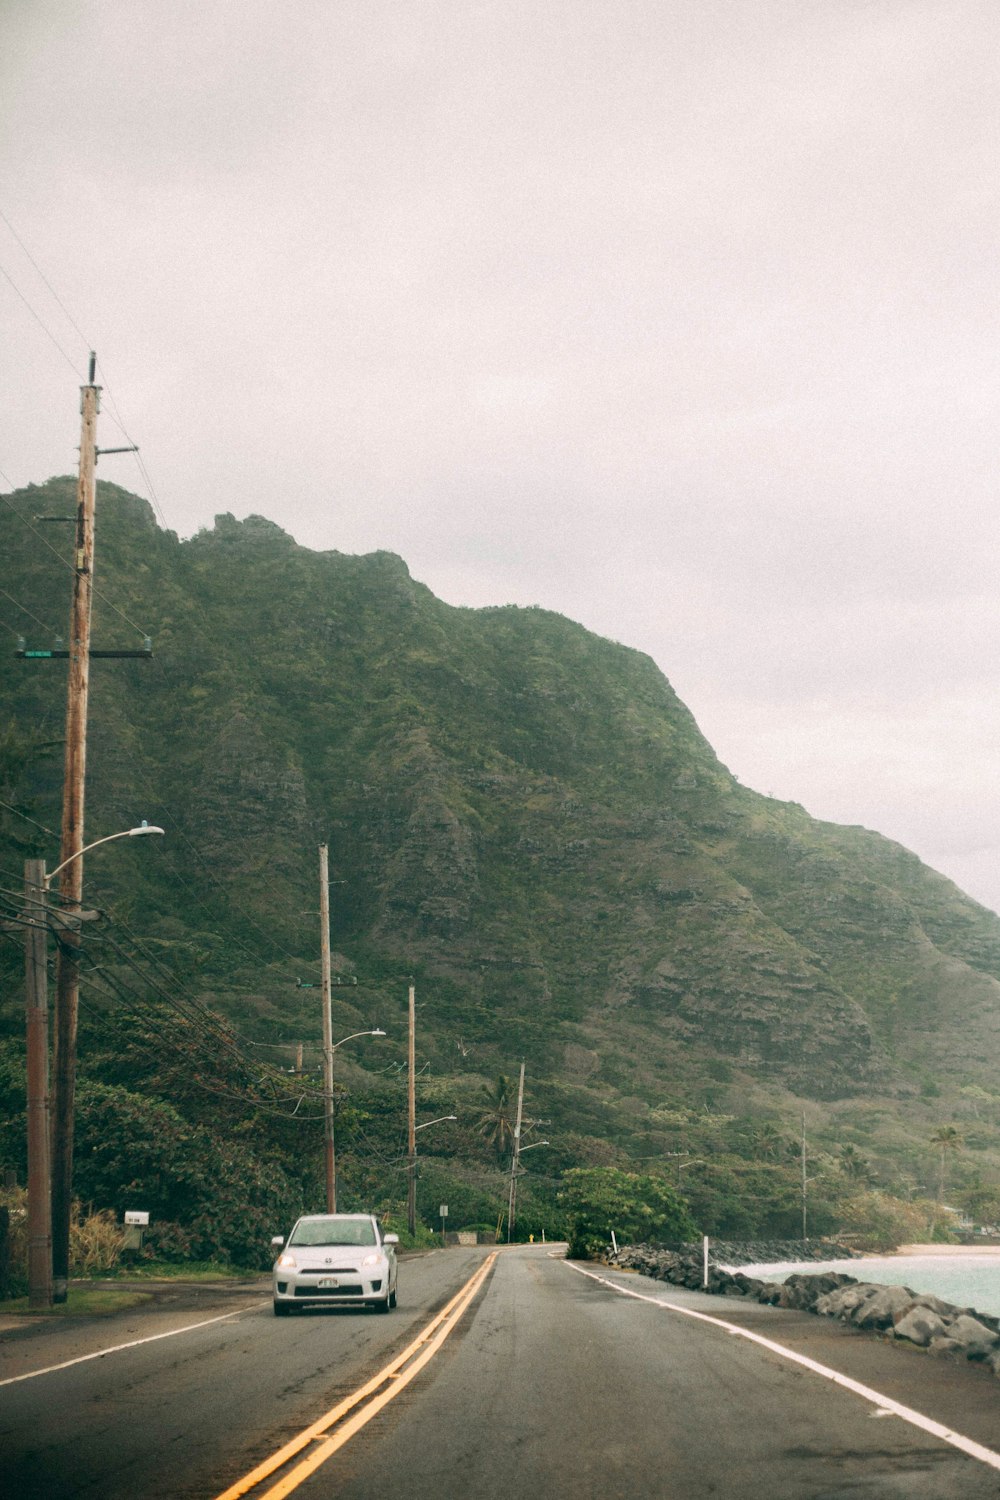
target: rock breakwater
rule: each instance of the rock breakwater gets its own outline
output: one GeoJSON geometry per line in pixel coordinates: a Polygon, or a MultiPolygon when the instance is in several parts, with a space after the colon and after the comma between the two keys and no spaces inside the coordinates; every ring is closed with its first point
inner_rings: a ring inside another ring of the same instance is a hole
{"type": "MultiPolygon", "coordinates": [[[[799,1245],[791,1255],[785,1246],[777,1256],[771,1244],[766,1255],[743,1256],[737,1248],[713,1243],[705,1282],[703,1251],[688,1246],[675,1250],[648,1244],[621,1247],[605,1256],[609,1265],[632,1270],[676,1286],[839,1319],[862,1331],[874,1332],[923,1349],[934,1355],[952,1356],[982,1364],[1000,1376],[1000,1319],[905,1287],[866,1282],[841,1272],[791,1273],[782,1283],[768,1282],[739,1270],[724,1269],[722,1263],[804,1259],[799,1245]]],[[[818,1259],[832,1258],[828,1244],[818,1259]]]]}

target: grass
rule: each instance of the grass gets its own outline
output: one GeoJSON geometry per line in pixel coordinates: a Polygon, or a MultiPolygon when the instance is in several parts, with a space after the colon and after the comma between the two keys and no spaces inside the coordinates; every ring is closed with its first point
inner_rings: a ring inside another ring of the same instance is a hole
{"type": "Polygon", "coordinates": [[[222,1263],[203,1261],[173,1262],[153,1260],[144,1260],[140,1262],[119,1264],[109,1277],[133,1280],[143,1280],[197,1282],[207,1282],[221,1280],[240,1280],[270,1271],[270,1265],[258,1272],[222,1263]]]}
{"type": "Polygon", "coordinates": [[[113,1314],[152,1300],[150,1293],[126,1289],[70,1286],[66,1303],[54,1304],[51,1309],[38,1310],[29,1308],[29,1300],[26,1295],[0,1304],[0,1311],[6,1314],[52,1317],[92,1316],[113,1314]]]}
{"type": "Polygon", "coordinates": [[[223,1280],[239,1280],[251,1277],[258,1273],[211,1261],[189,1262],[144,1261],[134,1265],[120,1264],[112,1271],[101,1273],[93,1279],[104,1284],[98,1285],[79,1281],[71,1282],[66,1302],[41,1311],[30,1308],[27,1295],[0,1301],[0,1313],[11,1315],[54,1316],[92,1315],[111,1314],[151,1301],[154,1294],[131,1287],[107,1285],[115,1280],[128,1281],[207,1283],[223,1280]]]}

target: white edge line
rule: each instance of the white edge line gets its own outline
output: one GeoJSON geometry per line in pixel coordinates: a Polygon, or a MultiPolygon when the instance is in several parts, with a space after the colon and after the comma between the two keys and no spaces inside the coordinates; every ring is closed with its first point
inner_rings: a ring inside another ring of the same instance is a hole
{"type": "Polygon", "coordinates": [[[0,1380],[0,1387],[57,1372],[88,1361],[195,1330],[236,1316],[245,1309],[241,1308],[226,1314],[217,1316],[197,1323],[103,1349],[54,1365],[30,1371],[23,1374],[0,1380]]]}
{"type": "Polygon", "coordinates": [[[1000,1471],[1000,1454],[956,1432],[912,1409],[804,1355],[799,1354],[772,1340],[719,1318],[624,1287],[566,1260],[564,1264],[574,1271],[604,1285],[618,1293],[714,1326],[755,1343],[817,1374],[873,1403],[880,1409],[879,1414],[890,1413],[995,1469],[1000,1471]]]}

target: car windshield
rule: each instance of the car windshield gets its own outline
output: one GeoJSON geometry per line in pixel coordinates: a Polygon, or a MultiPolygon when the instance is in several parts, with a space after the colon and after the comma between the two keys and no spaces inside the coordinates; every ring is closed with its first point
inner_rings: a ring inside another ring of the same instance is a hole
{"type": "Polygon", "coordinates": [[[367,1218],[321,1218],[301,1221],[294,1230],[289,1243],[302,1246],[338,1245],[351,1246],[369,1246],[377,1243],[373,1222],[367,1218]]]}

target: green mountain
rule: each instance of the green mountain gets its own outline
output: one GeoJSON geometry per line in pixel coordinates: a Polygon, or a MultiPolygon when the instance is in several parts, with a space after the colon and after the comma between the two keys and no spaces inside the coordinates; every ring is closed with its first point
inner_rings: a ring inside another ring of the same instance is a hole
{"type": "MultiPolygon", "coordinates": [[[[901,847],[860,828],[837,827],[742,787],[722,765],[653,661],[542,608],[453,609],[412,579],[399,557],[309,552],[268,519],[225,516],[187,542],[158,526],[146,502],[106,483],[99,485],[93,646],[134,648],[151,636],[154,658],[92,663],[86,836],[91,839],[149,818],[168,837],[124,843],[87,857],[88,898],[112,911],[104,973],[122,976],[141,939],[143,974],[228,1018],[238,1042],[290,1067],[296,1039],[314,1060],[318,1018],[318,966],[318,844],[330,845],[337,1036],[381,1024],[391,1038],[338,1052],[338,1076],[375,1116],[380,1092],[399,1087],[408,976],[415,976],[423,1097],[468,1106],[485,1084],[527,1062],[529,1108],[553,1137],[551,1168],[707,1152],[706,1119],[777,1120],[789,1131],[804,1100],[827,1147],[854,1140],[919,1185],[922,1141],[941,1117],[967,1119],[987,1175],[1000,1158],[992,1089],[1000,1051],[1000,920],[901,847]]],[[[0,512],[8,650],[0,661],[0,689],[11,729],[1,745],[3,871],[10,900],[26,851],[56,862],[60,802],[65,663],[15,658],[16,636],[47,647],[69,618],[71,528],[33,518],[74,511],[75,481],[57,478],[6,497],[0,512]]],[[[3,944],[4,1026],[14,1037],[21,994],[16,941],[3,944]]]]}

